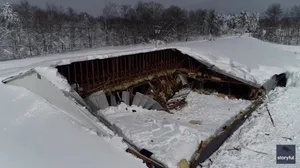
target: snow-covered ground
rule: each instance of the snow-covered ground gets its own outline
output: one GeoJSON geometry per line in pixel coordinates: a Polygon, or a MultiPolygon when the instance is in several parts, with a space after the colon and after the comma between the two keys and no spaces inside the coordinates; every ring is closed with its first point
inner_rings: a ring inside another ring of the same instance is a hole
{"type": "Polygon", "coordinates": [[[269,110],[274,121],[275,127],[272,124],[265,106],[263,106],[258,110],[254,114],[234,135],[212,156],[212,163],[208,162],[204,163],[205,167],[216,168],[226,167],[239,168],[241,167],[246,168],[251,168],[255,167],[260,168],[279,167],[277,168],[286,167],[300,167],[299,157],[300,159],[300,131],[299,127],[300,121],[299,122],[300,115],[299,111],[300,107],[299,98],[300,100],[300,74],[296,73],[289,81],[289,86],[286,88],[278,88],[270,93],[266,102],[269,110]],[[276,165],[276,145],[296,145],[296,165],[276,165]]]}
{"type": "Polygon", "coordinates": [[[93,168],[106,167],[110,167],[114,168],[121,167],[134,167],[136,168],[147,167],[138,159],[125,152],[126,145],[122,144],[121,139],[117,137],[110,138],[106,137],[100,137],[94,132],[79,125],[61,111],[47,102],[43,99],[23,88],[8,85],[0,84],[0,100],[1,104],[0,131],[0,167],[15,168],[61,168],[70,167],[74,168],[89,167],[93,168]],[[115,159],[119,160],[116,163],[115,159]]]}
{"type": "Polygon", "coordinates": [[[212,64],[228,73],[241,78],[258,84],[262,84],[268,79],[272,77],[275,73],[279,74],[288,71],[296,71],[300,69],[300,47],[296,46],[288,46],[273,44],[261,41],[257,39],[245,35],[240,38],[234,37],[219,39],[215,41],[211,41],[199,42],[195,41],[183,43],[172,44],[172,46],[177,47],[187,47],[180,49],[191,55],[194,55],[201,60],[207,61],[212,64]]]}
{"type": "Polygon", "coordinates": [[[250,105],[251,101],[239,100],[233,100],[222,98],[212,95],[202,95],[191,91],[187,98],[187,106],[182,109],[171,114],[163,111],[156,111],[146,110],[135,106],[131,107],[127,107],[124,103],[117,107],[111,107],[101,111],[111,123],[119,127],[130,140],[140,148],[144,148],[154,153],[154,157],[166,164],[171,168],[175,168],[181,159],[185,159],[190,160],[196,148],[197,148],[201,141],[205,141],[208,137],[212,135],[227,121],[239,113],[243,109],[250,105]]]}
{"type": "Polygon", "coordinates": [[[191,49],[191,51],[200,54],[211,57],[215,57],[218,59],[221,57],[226,57],[241,64],[245,65],[249,68],[254,69],[258,69],[262,65],[272,67],[287,68],[293,66],[299,67],[298,60],[295,56],[295,52],[286,52],[289,51],[295,51],[295,47],[289,46],[285,46],[285,48],[281,45],[271,44],[245,35],[240,38],[228,38],[218,39],[215,41],[202,42],[200,45],[197,41],[193,42],[190,42],[174,44],[173,46],[185,46],[191,49]],[[259,63],[257,62],[259,59],[259,63]]]}

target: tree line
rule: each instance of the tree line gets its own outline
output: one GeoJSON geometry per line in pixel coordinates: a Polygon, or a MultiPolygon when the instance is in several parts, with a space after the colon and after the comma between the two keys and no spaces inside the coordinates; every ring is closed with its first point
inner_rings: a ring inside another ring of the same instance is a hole
{"type": "Polygon", "coordinates": [[[295,5],[289,9],[284,10],[282,6],[279,4],[271,4],[265,12],[265,17],[261,18],[259,23],[260,27],[255,34],[255,37],[266,40],[272,42],[285,44],[292,45],[299,45],[300,43],[300,5],[295,5]]]}
{"type": "Polygon", "coordinates": [[[101,15],[96,17],[84,12],[77,12],[71,8],[64,8],[48,3],[44,9],[30,4],[27,0],[14,4],[5,3],[0,9],[0,60],[17,59],[40,55],[91,48],[106,46],[112,46],[151,43],[159,41],[165,42],[182,41],[192,40],[193,38],[201,36],[208,37],[215,37],[230,33],[253,32],[258,28],[259,18],[259,14],[243,11],[237,14],[223,14],[213,10],[204,9],[192,10],[186,10],[176,6],[164,7],[162,4],[154,2],[140,2],[134,5],[120,5],[109,2],[103,7],[101,15]]]}

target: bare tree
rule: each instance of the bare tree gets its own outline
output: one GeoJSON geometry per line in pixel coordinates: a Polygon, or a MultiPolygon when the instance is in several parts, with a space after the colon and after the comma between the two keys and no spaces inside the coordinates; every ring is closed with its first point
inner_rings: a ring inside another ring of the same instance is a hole
{"type": "Polygon", "coordinates": [[[273,4],[269,6],[265,13],[266,13],[266,14],[268,18],[270,28],[271,27],[278,27],[283,14],[283,10],[280,4],[273,4]]]}
{"type": "MultiPolygon", "coordinates": [[[[101,46],[116,45],[126,45],[144,43],[150,43],[154,41],[165,42],[188,40],[192,37],[205,36],[209,34],[220,35],[227,32],[223,28],[232,29],[238,25],[237,19],[241,17],[239,13],[234,17],[227,17],[228,15],[221,14],[214,11],[200,10],[189,11],[176,6],[171,6],[165,9],[162,4],[155,2],[142,2],[138,3],[134,6],[124,5],[118,5],[114,3],[107,2],[100,16],[95,17],[86,13],[78,13],[71,8],[65,9],[50,3],[44,8],[33,6],[26,1],[28,0],[24,0],[19,3],[11,6],[7,4],[0,9],[0,60],[2,55],[11,55],[16,58],[68,51],[101,46]]],[[[259,21],[254,19],[254,23],[259,21]]],[[[4,59],[13,59],[7,57],[4,59]]]]}
{"type": "Polygon", "coordinates": [[[114,18],[116,18],[118,15],[118,5],[114,3],[105,1],[105,6],[102,13],[104,24],[104,28],[106,43],[108,45],[110,44],[111,38],[110,40],[112,33],[112,29],[114,18]]]}
{"type": "Polygon", "coordinates": [[[292,19],[294,24],[292,25],[298,26],[296,27],[300,28],[300,5],[295,5],[297,6],[293,6],[290,11],[290,16],[292,19]]]}

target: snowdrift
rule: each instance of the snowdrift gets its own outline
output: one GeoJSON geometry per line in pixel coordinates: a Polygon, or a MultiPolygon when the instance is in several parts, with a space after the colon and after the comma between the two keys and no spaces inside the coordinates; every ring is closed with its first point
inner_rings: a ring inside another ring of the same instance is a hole
{"type": "Polygon", "coordinates": [[[39,96],[40,96],[53,105],[57,108],[63,111],[66,115],[70,117],[75,121],[84,126],[97,132],[99,135],[106,136],[112,134],[108,132],[108,129],[104,129],[104,126],[99,128],[99,124],[95,124],[96,119],[93,119],[91,114],[87,110],[84,106],[80,106],[77,102],[84,102],[79,96],[73,95],[76,93],[68,92],[64,92],[51,83],[45,77],[38,73],[34,70],[31,70],[23,74],[3,81],[5,83],[12,85],[19,86],[25,88],[39,96]]]}
{"type": "MultiPolygon", "coordinates": [[[[88,167],[93,168],[106,167],[110,167],[114,168],[121,167],[130,167],[137,168],[146,167],[141,161],[124,152],[126,145],[121,143],[121,138],[116,137],[110,138],[97,136],[96,132],[80,124],[85,124],[86,117],[77,115],[75,110],[72,117],[62,110],[54,106],[41,97],[22,87],[0,84],[1,101],[0,136],[1,140],[0,147],[0,159],[1,167],[18,168],[63,168],[68,167],[77,168],[88,167]],[[116,163],[115,158],[119,158],[116,163]],[[74,119],[76,114],[76,120],[74,119]]],[[[61,96],[56,99],[66,102],[61,96]]],[[[50,88],[45,89],[49,91],[54,91],[50,88]]],[[[39,86],[33,83],[33,87],[39,86]]],[[[35,73],[32,77],[36,77],[35,73]]]]}

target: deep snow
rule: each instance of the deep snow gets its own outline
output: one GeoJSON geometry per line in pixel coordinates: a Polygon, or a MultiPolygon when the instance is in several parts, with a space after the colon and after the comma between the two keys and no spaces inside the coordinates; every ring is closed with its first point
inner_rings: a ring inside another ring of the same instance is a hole
{"type": "Polygon", "coordinates": [[[237,37],[218,39],[215,41],[211,41],[201,42],[195,41],[183,43],[172,44],[172,46],[177,47],[187,47],[180,50],[185,51],[190,55],[194,55],[201,60],[203,60],[215,65],[229,74],[231,74],[247,81],[253,82],[261,85],[268,79],[272,77],[275,73],[277,74],[282,73],[288,71],[295,71],[299,70],[300,66],[300,47],[294,46],[288,46],[273,44],[261,41],[257,39],[245,35],[241,37],[237,37]]]}
{"type": "MultiPolygon", "coordinates": [[[[279,47],[282,45],[278,45],[264,42],[260,40],[244,35],[243,37],[239,38],[228,38],[218,39],[215,41],[203,42],[200,44],[196,42],[191,42],[175,44],[174,46],[186,46],[192,49],[191,51],[207,56],[212,57],[227,57],[241,64],[245,65],[249,68],[254,69],[258,69],[262,65],[272,67],[278,67],[283,68],[293,66],[299,67],[298,60],[293,52],[289,53],[279,47]],[[259,59],[259,65],[258,61],[259,59]]],[[[289,47],[294,49],[296,47],[289,47]]]]}
{"type": "Polygon", "coordinates": [[[0,131],[0,167],[19,168],[52,168],[54,167],[58,168],[73,167],[71,168],[92,167],[96,168],[103,167],[134,167],[136,168],[145,167],[142,161],[125,152],[126,145],[122,143],[120,138],[114,136],[112,139],[105,137],[100,137],[94,132],[85,128],[78,124],[58,109],[48,103],[43,99],[23,88],[8,85],[0,84],[0,100],[1,104],[0,131]],[[115,159],[119,160],[116,163],[115,159]]]}
{"type": "Polygon", "coordinates": [[[214,95],[202,95],[191,91],[187,98],[187,106],[178,111],[174,110],[174,115],[163,111],[156,111],[143,109],[135,106],[127,107],[124,103],[117,107],[112,107],[99,111],[112,123],[119,127],[130,140],[140,148],[144,148],[154,153],[154,157],[166,164],[171,168],[175,168],[181,159],[185,159],[190,160],[196,148],[197,148],[201,141],[204,141],[216,132],[227,121],[239,113],[243,109],[250,105],[251,101],[239,100],[234,100],[218,97],[214,95]]]}
{"type": "Polygon", "coordinates": [[[224,167],[249,168],[258,167],[256,168],[283,167],[300,167],[299,157],[300,158],[299,150],[300,152],[300,136],[299,121],[300,115],[299,113],[300,105],[299,101],[300,97],[300,73],[293,73],[289,81],[287,88],[277,88],[269,94],[268,98],[265,103],[269,109],[275,124],[274,128],[271,122],[270,118],[266,110],[266,106],[263,106],[255,112],[253,116],[238,130],[235,133],[211,158],[213,163],[208,161],[204,164],[204,167],[217,168],[224,167]],[[276,145],[296,145],[296,165],[276,165],[276,145]],[[237,148],[241,150],[233,150],[237,148]]]}

